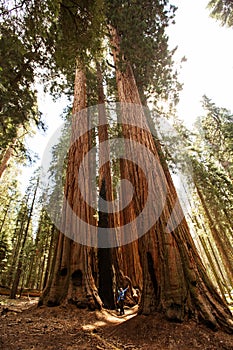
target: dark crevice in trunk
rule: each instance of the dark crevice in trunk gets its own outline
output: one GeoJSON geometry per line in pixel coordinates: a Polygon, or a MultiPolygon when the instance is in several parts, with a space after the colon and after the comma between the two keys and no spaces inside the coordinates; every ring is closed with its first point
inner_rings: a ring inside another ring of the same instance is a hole
{"type": "Polygon", "coordinates": [[[68,271],[67,268],[62,268],[60,271],[60,276],[64,277],[65,276],[66,276],[68,271]]]}
{"type": "MultiPolygon", "coordinates": [[[[115,308],[113,288],[113,280],[112,257],[112,248],[98,248],[98,259],[99,281],[99,295],[105,307],[109,309],[113,309],[115,308]]],[[[106,207],[105,209],[103,203],[101,206],[101,211],[99,211],[99,216],[98,227],[105,228],[107,229],[109,227],[109,223],[107,207],[107,203],[105,203],[106,207]]],[[[100,198],[106,201],[106,186],[104,178],[101,184],[100,194],[100,198]]],[[[106,241],[108,238],[106,234],[106,241]]]]}
{"type": "Polygon", "coordinates": [[[83,275],[81,270],[77,270],[73,272],[71,276],[72,280],[74,286],[82,286],[82,283],[83,275]]]}
{"type": "Polygon", "coordinates": [[[154,292],[155,297],[156,296],[157,300],[157,304],[158,306],[159,296],[159,292],[158,283],[155,275],[155,271],[154,264],[152,256],[150,252],[147,252],[147,255],[148,269],[153,286],[154,292]]]}

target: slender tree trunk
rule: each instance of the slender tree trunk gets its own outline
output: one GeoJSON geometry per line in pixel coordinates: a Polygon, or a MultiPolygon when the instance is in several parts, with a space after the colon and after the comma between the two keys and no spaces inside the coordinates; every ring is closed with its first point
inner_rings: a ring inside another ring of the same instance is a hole
{"type": "Polygon", "coordinates": [[[229,258],[228,250],[227,250],[220,237],[220,233],[218,231],[216,227],[209,211],[202,193],[197,184],[195,184],[197,191],[199,197],[204,210],[209,223],[210,230],[211,232],[217,247],[223,263],[226,271],[231,281],[232,279],[233,281],[233,266],[231,261],[229,258]]]}
{"type": "MultiPolygon", "coordinates": [[[[60,233],[59,237],[54,270],[49,283],[42,296],[40,302],[51,306],[69,302],[73,303],[79,307],[87,307],[92,308],[101,307],[102,303],[99,297],[92,273],[91,265],[92,259],[92,248],[80,244],[75,241],[76,236],[73,241],[62,233],[60,233]]],[[[94,213],[85,201],[80,191],[80,185],[86,192],[86,198],[90,198],[88,191],[89,171],[88,167],[84,167],[80,170],[81,163],[84,156],[88,157],[89,145],[89,132],[85,133],[76,140],[76,135],[80,132],[88,130],[88,114],[85,108],[87,107],[86,98],[86,78],[84,70],[78,67],[76,70],[74,92],[72,136],[68,159],[68,163],[65,190],[65,196],[72,210],[75,215],[69,214],[66,204],[63,211],[63,221],[64,227],[66,227],[76,235],[83,234],[82,228],[76,218],[76,215],[88,224],[94,223],[94,213]],[[77,173],[82,170],[84,174],[84,183],[80,184],[80,178],[77,173]],[[77,124],[77,115],[79,120],[77,124]]],[[[86,231],[87,245],[90,233],[86,231]]]]}
{"type": "MultiPolygon", "coordinates": [[[[232,316],[224,301],[220,297],[206,274],[205,269],[199,257],[177,198],[174,186],[170,176],[166,176],[159,166],[154,170],[154,179],[150,189],[157,199],[161,199],[166,191],[166,200],[161,214],[156,222],[139,241],[139,249],[143,271],[143,290],[140,308],[140,313],[149,314],[157,311],[164,312],[168,319],[182,321],[188,317],[195,316],[213,328],[221,327],[232,333],[232,316]]],[[[155,147],[152,136],[148,130],[145,115],[140,107],[137,108],[137,113],[131,113],[127,107],[122,111],[123,134],[126,139],[131,139],[145,146],[154,156],[159,164],[159,156],[155,147]]],[[[131,103],[139,107],[141,103],[132,70],[129,64],[125,61],[124,69],[120,70],[117,66],[116,76],[119,99],[121,103],[131,103]]],[[[146,202],[146,180],[134,164],[128,162],[128,170],[136,194],[134,203],[136,216],[143,208],[146,202]]],[[[120,41],[117,33],[112,27],[110,31],[112,40],[113,52],[116,67],[120,56],[120,41]]],[[[156,200],[151,205],[148,217],[157,216],[158,210],[156,200]]],[[[151,160],[148,153],[142,161],[151,170],[151,160]]],[[[147,219],[146,217],[139,230],[143,230],[147,219]]],[[[147,175],[149,178],[149,169],[147,175]]],[[[135,111],[133,107],[130,109],[135,111]]]]}
{"type": "Polygon", "coordinates": [[[2,230],[4,226],[5,222],[10,206],[11,202],[12,202],[12,198],[11,197],[8,203],[5,207],[5,211],[4,215],[0,228],[0,236],[2,240],[4,237],[5,236],[1,234],[2,232],[2,230]]]}
{"type": "MultiPolygon", "coordinates": [[[[230,246],[231,245],[231,241],[229,236],[229,232],[227,232],[227,228],[220,218],[217,210],[215,206],[212,211],[214,218],[214,223],[216,223],[216,226],[219,233],[219,237],[226,246],[230,246]]],[[[228,254],[228,258],[231,262],[232,269],[233,271],[233,251],[229,249],[228,254]]]]}
{"type": "Polygon", "coordinates": [[[38,249],[39,249],[39,245],[41,232],[42,226],[42,221],[44,216],[44,212],[40,217],[39,227],[38,228],[35,241],[35,248],[32,253],[31,256],[30,262],[29,271],[27,279],[26,286],[27,287],[29,288],[31,283],[31,288],[33,288],[35,284],[35,279],[38,279],[38,277],[36,273],[37,269],[38,266],[40,265],[41,253],[38,249]],[[33,268],[34,270],[34,274],[32,277],[33,268]],[[39,254],[39,258],[38,256],[39,254]]]}
{"type": "MultiPolygon", "coordinates": [[[[207,231],[202,219],[199,214],[198,219],[195,215],[194,218],[196,224],[201,232],[205,234],[205,238],[210,248],[210,252],[209,249],[207,253],[205,248],[204,253],[207,257],[208,256],[209,253],[213,261],[214,266],[216,266],[218,277],[216,280],[217,286],[219,282],[222,286],[224,286],[225,290],[223,297],[225,300],[225,292],[229,293],[230,292],[229,288],[230,284],[230,280],[228,278],[226,271],[223,269],[219,254],[220,253],[217,253],[215,248],[216,246],[217,245],[213,246],[213,244],[212,239],[210,239],[208,231],[207,231]]],[[[200,236],[199,234],[199,239],[201,242],[202,234],[200,236]]],[[[207,262],[209,259],[207,258],[207,262]]]]}
{"type": "Polygon", "coordinates": [[[212,256],[209,251],[207,244],[204,238],[202,237],[200,237],[201,242],[203,247],[205,251],[205,253],[208,259],[211,269],[211,271],[215,279],[222,296],[226,303],[225,292],[225,291],[223,287],[222,282],[218,273],[216,270],[215,264],[212,258],[212,256]]]}
{"type": "MultiPolygon", "coordinates": [[[[19,257],[21,243],[25,225],[24,221],[22,221],[19,228],[17,236],[17,240],[14,247],[12,257],[11,265],[9,269],[8,276],[8,285],[11,286],[14,275],[15,268],[17,264],[19,257]]],[[[26,214],[24,214],[24,218],[22,219],[26,219],[26,214]]],[[[14,233],[16,234],[17,230],[16,229],[14,233]]],[[[16,225],[17,227],[17,222],[16,225]]]]}
{"type": "Polygon", "coordinates": [[[232,238],[233,236],[233,222],[232,218],[229,214],[227,210],[224,208],[223,211],[227,221],[229,230],[231,233],[232,238]]]}
{"type": "Polygon", "coordinates": [[[56,258],[58,254],[58,250],[60,242],[60,240],[59,242],[61,236],[59,231],[56,228],[56,235],[55,244],[54,248],[50,243],[50,250],[51,254],[50,256],[51,266],[49,272],[48,271],[49,275],[47,277],[46,284],[44,284],[44,290],[42,298],[39,301],[39,305],[44,304],[51,288],[53,282],[53,278],[55,271],[56,262],[56,258]],[[52,248],[52,252],[51,250],[52,248]]]}
{"type": "Polygon", "coordinates": [[[35,201],[39,183],[39,179],[38,179],[34,192],[32,201],[28,217],[26,226],[23,237],[23,241],[21,247],[21,249],[19,255],[19,259],[17,268],[10,294],[10,298],[13,299],[15,299],[16,298],[17,290],[22,272],[23,262],[24,249],[28,235],[29,227],[31,222],[32,214],[34,207],[35,201]]]}
{"type": "Polygon", "coordinates": [[[12,147],[8,147],[8,148],[4,154],[0,164],[0,179],[3,174],[3,173],[6,169],[10,159],[13,153],[13,149],[12,147]]]}
{"type": "Polygon", "coordinates": [[[44,273],[46,261],[46,252],[48,245],[49,238],[47,234],[46,239],[46,240],[42,246],[41,237],[39,237],[39,239],[38,243],[41,243],[38,245],[38,249],[37,251],[38,253],[36,257],[36,270],[37,270],[35,275],[36,281],[36,289],[41,290],[42,290],[43,284],[44,273]]]}
{"type": "Polygon", "coordinates": [[[31,283],[33,271],[35,256],[35,252],[33,251],[30,257],[30,262],[27,264],[29,265],[28,270],[27,279],[25,285],[26,288],[31,288],[29,287],[33,288],[32,283],[31,283]]]}
{"type": "Polygon", "coordinates": [[[41,262],[41,270],[39,276],[39,281],[38,288],[41,292],[43,286],[44,274],[46,261],[46,257],[44,254],[41,262]]]}
{"type": "Polygon", "coordinates": [[[50,242],[48,252],[48,257],[46,266],[44,279],[43,284],[43,289],[46,287],[50,273],[51,273],[52,262],[52,258],[55,250],[54,243],[56,243],[57,240],[56,233],[57,232],[54,225],[52,225],[51,232],[50,242]]]}

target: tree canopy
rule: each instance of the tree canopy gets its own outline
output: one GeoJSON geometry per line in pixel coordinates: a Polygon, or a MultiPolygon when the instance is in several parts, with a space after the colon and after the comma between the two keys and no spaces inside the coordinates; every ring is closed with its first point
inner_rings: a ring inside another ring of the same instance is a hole
{"type": "Polygon", "coordinates": [[[233,4],[231,0],[211,0],[208,5],[208,7],[211,11],[211,16],[221,22],[221,25],[225,25],[229,27],[231,27],[233,24],[233,4]]]}

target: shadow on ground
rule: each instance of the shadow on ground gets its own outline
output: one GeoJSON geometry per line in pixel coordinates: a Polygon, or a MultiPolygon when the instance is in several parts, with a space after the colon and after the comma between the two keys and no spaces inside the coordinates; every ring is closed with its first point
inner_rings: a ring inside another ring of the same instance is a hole
{"type": "Polygon", "coordinates": [[[0,335],[0,350],[29,350],[29,349],[40,350],[49,349],[54,350],[99,349],[114,350],[129,349],[134,350],[139,349],[152,350],[150,349],[163,350],[171,349],[174,350],[192,350],[196,349],[211,350],[223,349],[228,350],[233,350],[233,341],[232,336],[221,332],[214,332],[201,325],[191,321],[181,324],[168,322],[159,314],[149,316],[137,315],[137,306],[130,309],[126,308],[124,316],[119,316],[118,312],[106,310],[92,312],[85,310],[80,310],[73,306],[64,307],[64,306],[50,308],[43,306],[37,308],[37,299],[32,299],[24,298],[20,300],[12,301],[6,298],[0,297],[0,320],[1,324],[0,335]]]}

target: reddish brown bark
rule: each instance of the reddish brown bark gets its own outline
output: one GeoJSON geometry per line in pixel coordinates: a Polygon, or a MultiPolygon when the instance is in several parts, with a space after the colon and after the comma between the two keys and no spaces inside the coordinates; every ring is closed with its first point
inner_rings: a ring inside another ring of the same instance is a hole
{"type": "MultiPolygon", "coordinates": [[[[139,250],[143,272],[143,290],[140,308],[141,313],[148,314],[158,311],[165,313],[168,319],[182,321],[190,316],[197,317],[214,329],[220,327],[232,333],[232,316],[225,303],[220,297],[209,279],[195,247],[178,201],[176,192],[170,174],[162,167],[158,167],[155,180],[157,187],[149,189],[155,193],[155,198],[161,198],[165,190],[166,198],[161,215],[153,227],[139,240],[139,250]],[[170,229],[167,225],[170,219],[170,229]]],[[[127,113],[122,112],[123,134],[126,139],[131,139],[143,145],[152,153],[159,164],[160,160],[152,136],[148,130],[145,114],[138,108],[137,112],[130,115],[130,126],[127,113]]],[[[116,76],[119,99],[121,103],[130,103],[140,106],[141,102],[131,67],[124,59],[124,65],[123,69],[116,68],[116,76]]],[[[133,183],[136,195],[133,202],[135,215],[142,209],[146,200],[146,183],[135,165],[126,161],[128,175],[133,183]]],[[[117,67],[120,56],[120,41],[116,31],[110,27],[114,59],[117,67]]],[[[157,211],[155,200],[151,205],[150,215],[156,215],[157,211]]],[[[150,167],[150,159],[145,157],[143,161],[150,167]]]]}
{"type": "Polygon", "coordinates": [[[13,148],[11,147],[9,147],[4,154],[0,164],[0,179],[3,173],[6,169],[11,157],[13,152],[13,148]]]}
{"type": "Polygon", "coordinates": [[[86,198],[90,198],[89,187],[89,168],[84,166],[81,170],[85,175],[81,180],[79,173],[82,160],[87,154],[89,150],[90,144],[89,140],[91,132],[87,132],[89,120],[88,120],[86,96],[86,78],[84,70],[77,66],[75,78],[71,144],[69,152],[65,191],[66,202],[63,212],[63,223],[66,230],[74,233],[74,240],[72,240],[61,232],[59,237],[54,270],[48,285],[43,294],[40,302],[51,306],[69,302],[77,305],[77,307],[88,307],[92,309],[97,307],[101,307],[102,303],[99,297],[95,283],[92,270],[93,256],[93,248],[89,247],[88,244],[90,233],[88,229],[89,225],[95,225],[94,211],[88,204],[82,195],[80,188],[84,189],[86,198]],[[87,223],[86,228],[86,232],[81,232],[80,222],[76,220],[76,216],[80,218],[87,223]],[[78,234],[86,235],[87,246],[78,243],[78,234]],[[68,209],[68,203],[72,209],[72,213],[68,209]],[[78,132],[81,136],[76,140],[78,132]],[[78,112],[78,123],[76,117],[78,112]]]}

